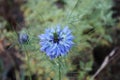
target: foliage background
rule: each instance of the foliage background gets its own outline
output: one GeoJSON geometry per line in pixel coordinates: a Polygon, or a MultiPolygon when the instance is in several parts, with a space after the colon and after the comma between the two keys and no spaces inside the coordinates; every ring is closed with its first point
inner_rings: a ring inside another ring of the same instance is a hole
{"type": "MultiPolygon", "coordinates": [[[[27,33],[29,36],[29,42],[28,44],[20,45],[17,41],[17,37],[16,32],[11,31],[7,32],[7,30],[3,27],[8,23],[2,18],[0,18],[3,22],[0,22],[0,29],[1,27],[0,34],[0,38],[6,37],[8,38],[8,42],[12,43],[19,49],[17,50],[23,51],[23,54],[28,53],[29,53],[29,56],[30,68],[28,68],[28,61],[25,56],[21,58],[23,62],[25,63],[20,66],[23,71],[22,79],[21,77],[20,80],[25,80],[24,77],[25,75],[29,75],[29,71],[32,74],[37,74],[37,79],[40,80],[51,80],[52,77],[54,80],[58,80],[58,76],[56,75],[58,71],[57,65],[46,57],[45,53],[40,52],[39,48],[40,48],[39,44],[38,35],[44,32],[45,29],[50,27],[54,27],[58,24],[59,24],[63,27],[65,26],[69,26],[72,31],[75,38],[74,41],[75,44],[67,56],[63,57],[62,64],[63,62],[62,72],[63,70],[63,79],[61,80],[82,80],[87,79],[85,80],[90,80],[90,75],[89,77],[88,73],[92,68],[93,61],[92,50],[98,45],[107,45],[109,46],[113,41],[109,31],[115,24],[115,20],[111,17],[113,12],[111,10],[111,6],[112,8],[113,4],[112,0],[62,0],[28,0],[25,4],[21,6],[21,10],[24,12],[25,24],[27,26],[17,33],[27,33]],[[62,4],[58,3],[58,1],[64,2],[62,4]],[[61,7],[58,6],[61,5],[61,7]],[[71,74],[73,75],[68,75],[71,74]]],[[[21,24],[17,24],[20,25],[21,27],[21,24]]]]}

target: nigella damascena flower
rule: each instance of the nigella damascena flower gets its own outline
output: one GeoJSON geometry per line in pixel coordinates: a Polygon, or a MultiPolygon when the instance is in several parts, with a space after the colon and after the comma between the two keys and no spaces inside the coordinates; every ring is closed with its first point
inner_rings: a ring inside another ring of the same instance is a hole
{"type": "Polygon", "coordinates": [[[54,28],[50,28],[46,29],[44,34],[39,35],[41,48],[40,47],[41,51],[42,51],[46,53],[47,55],[48,56],[52,59],[56,58],[60,56],[66,55],[69,51],[73,44],[73,35],[71,34],[71,30],[67,27],[66,27],[63,29],[60,28],[60,26],[58,26],[54,28]]]}
{"type": "Polygon", "coordinates": [[[20,33],[18,37],[18,40],[20,44],[24,44],[24,43],[28,42],[29,38],[29,36],[28,35],[24,33],[20,33]]]}

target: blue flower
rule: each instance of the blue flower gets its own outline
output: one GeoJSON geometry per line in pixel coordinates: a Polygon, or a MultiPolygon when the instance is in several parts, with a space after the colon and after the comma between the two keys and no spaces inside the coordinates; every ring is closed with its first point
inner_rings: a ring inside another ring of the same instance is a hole
{"type": "Polygon", "coordinates": [[[73,36],[70,29],[67,27],[66,27],[63,29],[61,29],[59,25],[58,26],[54,28],[50,28],[46,29],[44,34],[39,35],[41,48],[39,49],[42,51],[46,53],[46,55],[50,57],[50,59],[52,59],[57,58],[57,57],[66,55],[69,51],[73,44],[73,36]]]}

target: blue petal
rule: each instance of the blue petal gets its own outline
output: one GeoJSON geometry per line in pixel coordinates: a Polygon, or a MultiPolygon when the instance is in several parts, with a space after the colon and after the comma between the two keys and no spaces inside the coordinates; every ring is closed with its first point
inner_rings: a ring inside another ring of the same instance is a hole
{"type": "Polygon", "coordinates": [[[63,29],[64,34],[65,33],[69,30],[67,26],[63,29]]]}
{"type": "Polygon", "coordinates": [[[45,45],[40,48],[42,50],[40,51],[45,51],[45,49],[49,46],[45,45]]]}
{"type": "Polygon", "coordinates": [[[61,52],[58,46],[57,47],[57,56],[60,56],[61,52]]]}
{"type": "Polygon", "coordinates": [[[71,45],[75,44],[70,40],[67,40],[66,43],[70,45],[71,45]]]}
{"type": "Polygon", "coordinates": [[[72,40],[74,37],[71,35],[70,35],[65,38],[68,40],[72,40]]]}
{"type": "Polygon", "coordinates": [[[54,45],[53,43],[51,50],[49,51],[52,51],[56,49],[57,47],[57,43],[55,43],[54,45]]]}
{"type": "Polygon", "coordinates": [[[59,34],[61,30],[60,25],[57,25],[56,32],[59,34]]]}
{"type": "Polygon", "coordinates": [[[40,35],[37,36],[42,40],[45,40],[46,38],[45,39],[45,34],[42,34],[40,35]]]}

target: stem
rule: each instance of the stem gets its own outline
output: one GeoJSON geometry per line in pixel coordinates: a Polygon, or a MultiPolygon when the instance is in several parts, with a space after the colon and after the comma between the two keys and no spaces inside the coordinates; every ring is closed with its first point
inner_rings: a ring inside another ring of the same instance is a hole
{"type": "Polygon", "coordinates": [[[32,80],[31,75],[31,70],[30,65],[30,61],[28,53],[27,54],[27,58],[29,59],[27,59],[29,72],[29,80],[32,80]]]}
{"type": "Polygon", "coordinates": [[[61,80],[61,69],[60,58],[58,64],[59,62],[59,80],[61,80]]]}
{"type": "Polygon", "coordinates": [[[26,48],[25,47],[24,45],[25,51],[26,49],[25,55],[27,59],[27,63],[29,72],[29,80],[32,80],[31,76],[31,72],[30,63],[29,53],[28,53],[26,48]]]}

